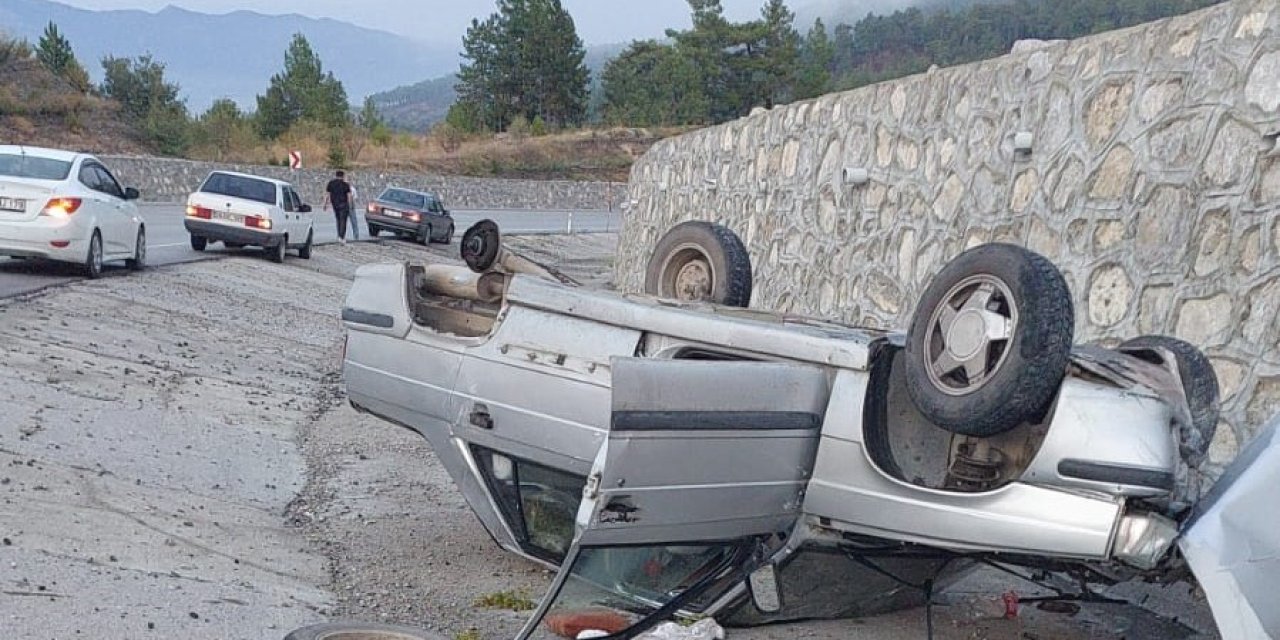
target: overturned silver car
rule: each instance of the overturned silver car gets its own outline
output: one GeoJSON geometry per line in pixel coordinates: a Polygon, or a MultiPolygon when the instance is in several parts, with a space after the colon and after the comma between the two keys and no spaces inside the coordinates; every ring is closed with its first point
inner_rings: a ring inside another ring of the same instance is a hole
{"type": "Polygon", "coordinates": [[[1013,245],[983,245],[958,256],[930,281],[906,333],[886,332],[750,309],[751,269],[744,246],[728,228],[698,221],[670,229],[650,261],[645,297],[588,289],[502,248],[496,226],[482,221],[463,236],[462,255],[470,268],[415,264],[368,265],[358,271],[341,316],[348,330],[342,368],[352,405],[425,436],[487,530],[503,548],[562,570],[521,637],[632,637],[672,617],[712,616],[730,625],[865,615],[922,604],[974,566],[1024,567],[1072,577],[1085,596],[1089,585],[1130,579],[1173,580],[1192,570],[1205,588],[1224,638],[1256,638],[1280,632],[1280,617],[1260,600],[1280,589],[1279,515],[1247,510],[1280,476],[1280,442],[1273,424],[1206,498],[1199,470],[1217,422],[1218,383],[1205,357],[1191,345],[1161,335],[1136,338],[1111,349],[1073,344],[1072,300],[1060,272],[1044,257],[1013,245]]]}

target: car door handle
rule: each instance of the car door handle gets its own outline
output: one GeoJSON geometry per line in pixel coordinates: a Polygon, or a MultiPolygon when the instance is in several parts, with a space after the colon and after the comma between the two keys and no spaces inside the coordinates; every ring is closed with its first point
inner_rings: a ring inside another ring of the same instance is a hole
{"type": "Polygon", "coordinates": [[[487,406],[480,404],[475,404],[469,416],[469,421],[471,425],[483,429],[489,430],[493,429],[494,423],[487,406]]]}

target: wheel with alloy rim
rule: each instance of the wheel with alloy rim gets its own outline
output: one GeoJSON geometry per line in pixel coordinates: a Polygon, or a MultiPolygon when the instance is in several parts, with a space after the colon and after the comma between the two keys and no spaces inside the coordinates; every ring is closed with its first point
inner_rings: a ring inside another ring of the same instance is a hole
{"type": "Polygon", "coordinates": [[[725,226],[703,221],[691,221],[675,226],[662,237],[648,263],[646,271],[645,291],[651,295],[684,302],[708,302],[730,306],[745,307],[749,305],[752,287],[752,278],[750,260],[745,247],[738,236],[725,226]]]}
{"type": "Polygon", "coordinates": [[[103,269],[103,250],[101,236],[96,229],[92,234],[83,268],[85,275],[90,279],[95,279],[100,277],[103,269]]]}
{"type": "Polygon", "coordinates": [[[981,437],[998,434],[1026,422],[1041,420],[1050,406],[1065,375],[1073,339],[1074,311],[1069,290],[1061,273],[1046,258],[1016,245],[989,244],[967,251],[951,262],[930,282],[915,312],[906,345],[907,388],[915,405],[931,422],[958,434],[981,437]]]}

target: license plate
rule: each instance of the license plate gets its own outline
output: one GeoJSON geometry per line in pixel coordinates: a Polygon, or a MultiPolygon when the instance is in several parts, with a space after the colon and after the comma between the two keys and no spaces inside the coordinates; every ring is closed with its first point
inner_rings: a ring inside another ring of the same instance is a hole
{"type": "Polygon", "coordinates": [[[400,218],[403,216],[402,212],[395,210],[387,209],[383,210],[384,215],[394,218],[400,218]]]}
{"type": "Polygon", "coordinates": [[[242,217],[238,214],[224,211],[213,211],[211,217],[214,219],[235,221],[239,221],[242,217]]]}
{"type": "Polygon", "coordinates": [[[0,197],[0,210],[22,212],[26,210],[27,201],[23,199],[0,197]]]}

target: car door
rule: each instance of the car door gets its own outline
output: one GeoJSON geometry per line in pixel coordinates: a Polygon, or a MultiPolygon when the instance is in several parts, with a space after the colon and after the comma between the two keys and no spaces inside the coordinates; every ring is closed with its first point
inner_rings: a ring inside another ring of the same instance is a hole
{"type": "Polygon", "coordinates": [[[643,544],[672,541],[717,540],[788,531],[799,514],[816,453],[830,390],[828,374],[817,366],[772,362],[740,362],[614,358],[611,425],[601,468],[594,468],[587,487],[598,486],[598,504],[586,543],[643,544]]]}
{"type": "Polygon", "coordinates": [[[104,224],[104,243],[108,235],[112,238],[109,243],[113,246],[108,253],[133,255],[136,234],[137,206],[125,198],[124,190],[116,178],[102,164],[95,164],[94,169],[99,175],[99,188],[107,197],[106,201],[107,207],[104,214],[107,220],[104,224]]]}
{"type": "Polygon", "coordinates": [[[580,637],[630,637],[679,612],[691,616],[701,615],[745,579],[750,571],[797,523],[830,392],[828,377],[821,368],[798,364],[615,358],[613,362],[612,424],[607,443],[598,455],[577,516],[577,536],[551,588],[518,637],[535,640],[574,637],[582,630],[600,633],[580,637]]]}
{"type": "Polygon", "coordinates": [[[281,218],[284,224],[280,231],[289,235],[291,242],[298,243],[302,242],[306,237],[299,235],[298,214],[297,209],[299,205],[291,188],[287,186],[280,186],[278,205],[282,213],[281,218]]]}
{"type": "Polygon", "coordinates": [[[96,168],[97,163],[91,160],[85,160],[80,166],[77,176],[78,181],[86,188],[82,193],[81,213],[90,215],[101,237],[104,255],[116,253],[118,240],[115,227],[116,215],[115,205],[108,195],[102,183],[102,174],[96,168]]]}

